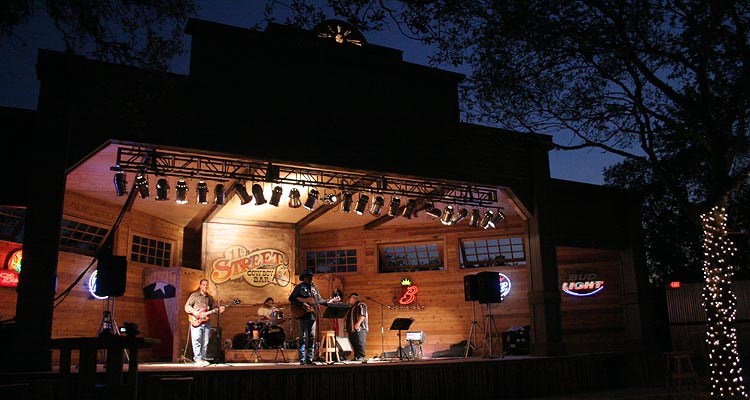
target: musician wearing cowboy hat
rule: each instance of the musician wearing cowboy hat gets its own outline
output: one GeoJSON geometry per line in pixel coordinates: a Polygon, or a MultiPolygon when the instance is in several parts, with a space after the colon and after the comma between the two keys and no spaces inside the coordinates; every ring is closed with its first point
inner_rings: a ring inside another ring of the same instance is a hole
{"type": "Polygon", "coordinates": [[[297,315],[300,341],[299,350],[300,365],[312,365],[315,351],[316,309],[314,305],[327,302],[320,295],[318,288],[313,282],[313,273],[311,269],[307,269],[299,275],[300,283],[297,284],[288,298],[293,308],[303,311],[297,315]]]}

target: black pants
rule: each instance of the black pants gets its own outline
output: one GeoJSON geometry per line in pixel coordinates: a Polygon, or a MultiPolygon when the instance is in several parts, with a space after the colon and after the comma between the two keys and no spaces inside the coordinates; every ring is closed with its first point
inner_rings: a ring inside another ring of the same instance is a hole
{"type": "Polygon", "coordinates": [[[355,359],[360,358],[365,358],[366,331],[359,331],[357,332],[349,332],[348,335],[350,343],[351,343],[355,359]]]}

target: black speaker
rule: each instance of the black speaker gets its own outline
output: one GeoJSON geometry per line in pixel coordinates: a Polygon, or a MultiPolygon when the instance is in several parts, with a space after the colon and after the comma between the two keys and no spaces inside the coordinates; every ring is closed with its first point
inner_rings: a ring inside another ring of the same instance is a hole
{"type": "Polygon", "coordinates": [[[94,293],[98,296],[103,297],[110,296],[114,297],[124,295],[126,287],[127,265],[127,258],[124,256],[105,256],[98,260],[96,285],[94,293]]]}
{"type": "Polygon", "coordinates": [[[222,346],[222,327],[210,328],[209,341],[206,350],[206,360],[212,363],[224,363],[224,352],[222,346]]]}
{"type": "Polygon", "coordinates": [[[474,301],[478,300],[477,297],[477,279],[476,275],[468,275],[464,276],[464,281],[465,301],[474,301]]]}
{"type": "Polygon", "coordinates": [[[502,300],[500,283],[499,278],[499,273],[497,272],[485,271],[487,272],[481,272],[477,274],[477,299],[481,304],[494,303],[500,303],[502,300]]]}

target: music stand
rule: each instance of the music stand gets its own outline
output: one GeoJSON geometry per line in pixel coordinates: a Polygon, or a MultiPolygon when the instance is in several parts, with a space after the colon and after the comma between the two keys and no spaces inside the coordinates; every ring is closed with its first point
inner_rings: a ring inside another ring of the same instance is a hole
{"type": "Polygon", "coordinates": [[[343,318],[346,314],[350,307],[348,304],[342,303],[330,303],[326,305],[326,310],[322,317],[325,318],[332,318],[339,319],[343,318]]]}
{"type": "Polygon", "coordinates": [[[398,330],[399,345],[397,351],[398,356],[400,360],[404,360],[405,352],[402,346],[401,335],[401,331],[409,329],[414,320],[413,318],[396,318],[389,329],[392,330],[398,330]]]}

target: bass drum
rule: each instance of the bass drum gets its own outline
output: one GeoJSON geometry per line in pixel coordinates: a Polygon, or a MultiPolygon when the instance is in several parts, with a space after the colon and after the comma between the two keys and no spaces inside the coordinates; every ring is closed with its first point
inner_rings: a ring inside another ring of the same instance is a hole
{"type": "Polygon", "coordinates": [[[270,349],[274,349],[283,348],[285,340],[285,333],[282,327],[275,325],[266,325],[261,332],[261,336],[263,340],[264,348],[270,349]]]}

